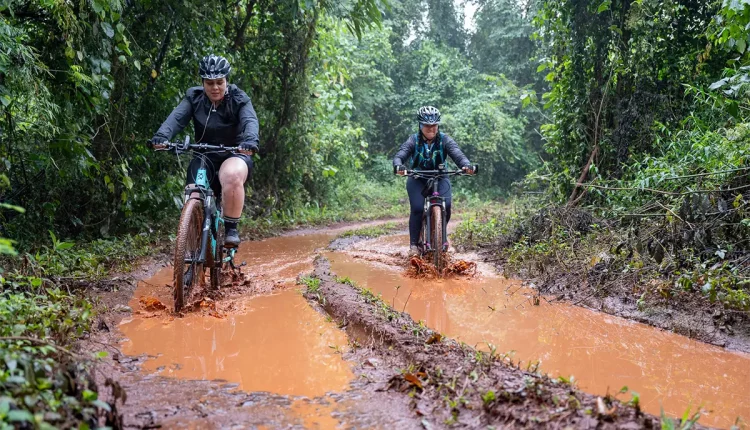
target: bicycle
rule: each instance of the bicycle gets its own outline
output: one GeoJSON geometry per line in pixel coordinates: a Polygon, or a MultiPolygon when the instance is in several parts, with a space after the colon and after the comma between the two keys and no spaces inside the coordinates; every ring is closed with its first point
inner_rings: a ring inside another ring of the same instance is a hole
{"type": "Polygon", "coordinates": [[[447,221],[445,215],[445,198],[439,195],[438,187],[440,179],[455,176],[473,176],[479,172],[479,165],[472,165],[473,173],[469,174],[461,170],[445,170],[445,164],[439,164],[437,170],[406,170],[404,176],[412,177],[416,179],[427,179],[427,187],[432,189],[432,193],[424,198],[424,211],[419,241],[417,245],[420,251],[420,256],[430,255],[438,274],[442,276],[446,260],[444,254],[448,249],[447,234],[447,221]]]}
{"type": "Polygon", "coordinates": [[[209,185],[205,155],[212,153],[236,153],[240,151],[240,147],[226,147],[222,145],[213,145],[202,143],[191,143],[188,136],[183,143],[164,142],[155,150],[174,152],[178,155],[187,152],[196,153],[201,161],[197,174],[194,186],[185,186],[183,205],[178,228],[174,254],[174,303],[175,313],[179,313],[186,304],[197,282],[203,285],[205,281],[205,268],[209,269],[211,290],[218,290],[221,285],[221,270],[227,265],[234,269],[245,265],[245,262],[236,267],[234,260],[237,248],[224,248],[224,221],[221,205],[221,196],[215,196],[209,185]]]}

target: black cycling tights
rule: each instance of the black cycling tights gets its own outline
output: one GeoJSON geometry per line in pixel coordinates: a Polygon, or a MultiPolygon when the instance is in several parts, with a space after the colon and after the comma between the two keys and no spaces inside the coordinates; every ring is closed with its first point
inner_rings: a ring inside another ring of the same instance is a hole
{"type": "MultiPolygon", "coordinates": [[[[409,198],[411,210],[409,222],[410,244],[414,245],[419,242],[420,231],[422,226],[422,220],[424,209],[424,198],[432,193],[432,189],[427,187],[427,180],[408,177],[406,184],[407,191],[409,198]]],[[[451,182],[447,179],[441,179],[438,184],[438,190],[441,196],[445,198],[446,210],[446,223],[450,221],[451,215],[452,193],[451,182]]]]}

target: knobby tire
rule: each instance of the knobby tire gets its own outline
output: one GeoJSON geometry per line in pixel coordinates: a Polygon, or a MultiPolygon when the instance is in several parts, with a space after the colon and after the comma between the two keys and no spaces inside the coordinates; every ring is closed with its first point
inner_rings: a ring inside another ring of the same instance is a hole
{"type": "Polygon", "coordinates": [[[438,206],[432,206],[430,209],[430,215],[431,239],[433,251],[433,262],[439,276],[442,276],[442,272],[444,263],[444,254],[442,251],[444,241],[442,227],[443,225],[441,208],[438,206]]]}
{"type": "Polygon", "coordinates": [[[196,260],[200,257],[201,239],[201,233],[203,221],[203,209],[202,202],[197,199],[188,199],[182,211],[179,224],[174,257],[174,305],[176,314],[183,309],[196,284],[202,284],[204,280],[204,264],[186,263],[186,259],[196,260]]]}

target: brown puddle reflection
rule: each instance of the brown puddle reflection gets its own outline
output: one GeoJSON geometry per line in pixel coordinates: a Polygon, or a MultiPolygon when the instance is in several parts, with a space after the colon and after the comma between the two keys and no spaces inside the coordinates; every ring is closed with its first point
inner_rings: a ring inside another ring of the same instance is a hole
{"type": "MultiPolygon", "coordinates": [[[[530,291],[521,289],[520,283],[497,277],[478,278],[473,280],[428,281],[405,278],[399,271],[377,264],[368,263],[343,253],[336,252],[326,254],[332,262],[332,271],[338,275],[349,277],[360,285],[381,294],[384,300],[400,311],[408,300],[406,311],[416,320],[424,320],[428,326],[448,336],[485,349],[490,342],[500,352],[516,351],[514,361],[541,360],[541,370],[554,376],[575,376],[579,387],[594,394],[616,393],[623,385],[640,394],[643,409],[659,416],[661,405],[669,416],[680,416],[689,407],[702,406],[709,411],[699,421],[705,425],[730,427],[738,416],[750,420],[750,356],[731,352],[624,319],[565,304],[547,304],[543,299],[540,306],[532,306],[530,291]]],[[[377,243],[379,248],[396,242],[399,238],[388,238],[377,243]]],[[[619,398],[629,401],[629,394],[619,398]]]]}
{"type": "Polygon", "coordinates": [[[277,237],[256,242],[242,242],[235,260],[239,262],[245,261],[256,272],[272,276],[278,280],[292,282],[300,272],[308,272],[312,270],[312,255],[315,250],[327,246],[330,241],[336,237],[336,233],[330,230],[325,233],[318,233],[303,235],[296,235],[277,237]]]}
{"type": "MultiPolygon", "coordinates": [[[[320,396],[327,392],[345,390],[353,376],[348,363],[336,351],[347,344],[346,334],[314,310],[296,290],[288,289],[276,294],[242,300],[239,306],[244,312],[217,318],[195,314],[176,319],[163,314],[149,319],[147,314],[134,313],[132,319],[123,322],[119,327],[128,340],[122,344],[122,353],[129,355],[147,354],[154,357],[144,362],[144,370],[159,371],[161,375],[192,379],[222,379],[239,384],[244,391],[267,391],[284,395],[320,396]]],[[[261,277],[292,284],[298,273],[311,270],[313,250],[326,246],[336,234],[334,230],[322,234],[296,235],[243,243],[236,260],[249,263],[246,268],[261,277]]],[[[150,279],[140,284],[130,304],[133,309],[139,309],[138,298],[142,296],[155,296],[168,307],[172,308],[171,287],[172,267],[166,267],[150,279]]]]}
{"type": "Polygon", "coordinates": [[[129,355],[147,354],[155,357],[144,362],[144,369],[152,371],[162,368],[160,373],[165,376],[203,380],[222,379],[240,384],[240,388],[246,391],[266,391],[288,395],[320,396],[327,392],[346,389],[352,376],[348,363],[335,353],[337,347],[346,347],[347,336],[308,305],[297,291],[286,290],[277,294],[249,299],[245,305],[246,314],[230,315],[223,319],[193,315],[166,321],[162,318],[135,319],[119,326],[128,339],[122,346],[123,353],[129,355]]]}

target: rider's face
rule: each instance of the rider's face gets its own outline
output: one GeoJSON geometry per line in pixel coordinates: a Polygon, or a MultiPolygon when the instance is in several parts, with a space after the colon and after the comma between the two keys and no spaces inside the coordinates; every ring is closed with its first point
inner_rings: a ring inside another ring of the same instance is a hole
{"type": "Polygon", "coordinates": [[[435,137],[437,133],[438,127],[437,123],[432,125],[423,125],[422,128],[422,132],[424,136],[427,140],[431,140],[435,138],[435,137]]]}
{"type": "Polygon", "coordinates": [[[211,102],[216,103],[220,102],[223,98],[225,94],[227,86],[226,78],[220,78],[218,79],[204,79],[203,84],[204,90],[211,102]]]}

